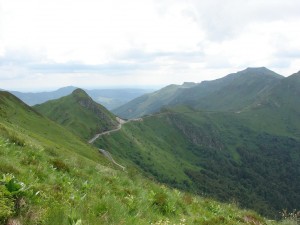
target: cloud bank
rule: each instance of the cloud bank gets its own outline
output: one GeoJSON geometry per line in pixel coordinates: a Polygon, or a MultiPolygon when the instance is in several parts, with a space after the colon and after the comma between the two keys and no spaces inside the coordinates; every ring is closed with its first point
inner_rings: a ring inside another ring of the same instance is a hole
{"type": "Polygon", "coordinates": [[[130,0],[126,1],[116,0],[76,0],[30,0],[26,1],[16,0],[2,0],[0,8],[0,88],[30,90],[61,87],[66,85],[89,86],[162,86],[167,84],[188,81],[198,82],[217,78],[246,67],[265,66],[284,75],[289,75],[299,70],[300,60],[300,15],[298,11],[300,4],[299,0],[267,0],[263,1],[255,0],[236,1],[206,0],[201,1],[193,0],[182,1],[178,0],[130,0]]]}

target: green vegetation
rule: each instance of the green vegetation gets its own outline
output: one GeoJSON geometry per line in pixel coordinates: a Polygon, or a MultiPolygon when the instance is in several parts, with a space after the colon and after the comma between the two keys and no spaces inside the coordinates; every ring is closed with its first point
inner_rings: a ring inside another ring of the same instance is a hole
{"type": "Polygon", "coordinates": [[[136,165],[159,180],[183,189],[213,196],[222,201],[236,200],[244,207],[255,209],[261,213],[270,217],[276,218],[279,211],[285,208],[291,210],[300,208],[299,178],[300,174],[300,97],[300,72],[285,78],[265,68],[250,68],[217,80],[202,83],[184,88],[180,86],[169,86],[143,98],[138,98],[115,111],[125,117],[136,117],[155,112],[155,115],[144,117],[144,122],[127,124],[120,133],[98,139],[97,146],[109,149],[116,155],[136,165]]]}
{"type": "Polygon", "coordinates": [[[268,221],[251,211],[241,210],[234,204],[224,204],[205,198],[178,191],[144,178],[136,170],[128,168],[126,172],[120,171],[102,157],[96,149],[84,143],[69,131],[40,115],[13,96],[5,92],[0,92],[0,210],[0,224],[7,224],[84,224],[229,224],[277,224],[276,222],[268,221]]]}
{"type": "Polygon", "coordinates": [[[160,111],[161,107],[165,105],[171,104],[172,101],[176,101],[177,97],[186,89],[190,88],[196,85],[195,83],[185,83],[182,85],[170,85],[152,93],[146,94],[139,97],[113,110],[113,112],[121,117],[126,118],[135,118],[160,111]]]}
{"type": "Polygon", "coordinates": [[[116,127],[118,123],[117,122],[114,115],[109,112],[109,111],[99,104],[93,101],[84,91],[80,89],[75,89],[72,94],[62,98],[55,100],[49,101],[40,105],[36,105],[34,108],[39,112],[56,122],[60,124],[77,135],[87,140],[87,139],[92,138],[94,134],[109,130],[116,127]]]}
{"type": "Polygon", "coordinates": [[[257,124],[250,129],[245,122],[245,117],[241,114],[226,112],[221,113],[215,112],[199,112],[183,106],[178,106],[172,109],[166,109],[160,114],[145,118],[143,122],[132,122],[125,125],[120,132],[105,136],[96,141],[96,145],[111,152],[121,160],[126,160],[122,163],[130,162],[142,169],[147,174],[153,176],[160,181],[181,189],[213,197],[225,202],[236,201],[243,207],[250,208],[272,218],[278,218],[278,212],[286,208],[290,211],[294,209],[299,209],[300,196],[299,187],[300,168],[299,164],[300,154],[300,140],[284,135],[278,135],[261,130],[255,130],[261,119],[249,120],[248,124],[257,124]]]}
{"type": "Polygon", "coordinates": [[[113,112],[123,118],[135,118],[154,113],[159,112],[163,106],[175,106],[179,104],[184,104],[198,110],[223,111],[238,111],[242,109],[257,100],[260,96],[264,96],[272,86],[276,85],[283,77],[263,67],[261,68],[248,68],[242,71],[232,74],[230,74],[220,79],[209,81],[205,81],[198,84],[190,83],[185,83],[182,85],[170,85],[153,93],[144,95],[131,101],[116,109],[113,112]]]}

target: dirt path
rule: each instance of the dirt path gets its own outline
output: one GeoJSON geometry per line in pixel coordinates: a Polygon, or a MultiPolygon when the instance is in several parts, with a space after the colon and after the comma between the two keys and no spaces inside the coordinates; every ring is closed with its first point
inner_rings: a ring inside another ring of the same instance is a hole
{"type": "Polygon", "coordinates": [[[100,152],[112,162],[117,166],[121,168],[123,170],[127,169],[123,166],[117,163],[113,158],[109,152],[103,149],[99,149],[100,152]]]}
{"type": "MultiPolygon", "coordinates": [[[[120,119],[122,118],[116,117],[116,119],[118,122],[119,123],[117,128],[107,131],[97,134],[91,139],[87,142],[90,144],[93,144],[99,137],[103,135],[107,135],[113,132],[119,131],[122,127],[123,124],[133,121],[142,121],[142,119],[141,118],[128,120],[127,121],[120,119]]],[[[99,149],[99,153],[100,152],[114,164],[119,167],[123,170],[127,169],[123,166],[117,163],[113,158],[109,152],[103,149],[99,149]]]]}
{"type": "Polygon", "coordinates": [[[122,128],[122,125],[132,121],[142,121],[142,118],[132,119],[126,121],[118,117],[116,117],[116,120],[119,122],[118,127],[112,130],[107,131],[100,133],[96,134],[93,138],[88,141],[88,143],[92,144],[94,142],[101,136],[110,134],[110,133],[118,131],[122,128]]]}

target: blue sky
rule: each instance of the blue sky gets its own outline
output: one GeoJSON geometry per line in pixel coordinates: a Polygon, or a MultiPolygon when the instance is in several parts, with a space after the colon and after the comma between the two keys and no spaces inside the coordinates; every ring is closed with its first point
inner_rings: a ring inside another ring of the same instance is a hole
{"type": "Polygon", "coordinates": [[[0,0],[0,88],[14,90],[48,90],[70,85],[82,87],[135,87],[162,86],[173,83],[179,84],[186,81],[198,82],[214,79],[245,68],[265,66],[283,75],[287,76],[300,70],[300,1],[296,0],[225,0],[126,0],[50,0],[0,0]]]}

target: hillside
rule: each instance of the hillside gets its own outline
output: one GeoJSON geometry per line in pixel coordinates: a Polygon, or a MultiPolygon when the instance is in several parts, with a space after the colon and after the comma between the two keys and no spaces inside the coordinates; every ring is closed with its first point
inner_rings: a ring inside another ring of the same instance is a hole
{"type": "Polygon", "coordinates": [[[131,162],[161,181],[186,190],[192,190],[198,193],[204,193],[224,201],[230,201],[233,197],[243,206],[254,209],[266,215],[275,216],[281,208],[300,208],[300,193],[298,189],[300,173],[300,124],[299,120],[300,110],[300,72],[284,78],[264,68],[251,68],[228,76],[215,81],[201,83],[185,90],[176,96],[179,104],[169,103],[168,107],[162,106],[161,112],[148,117],[144,117],[144,122],[126,124],[122,132],[108,137],[104,136],[97,142],[98,146],[107,148],[124,159],[131,162]]]}
{"type": "Polygon", "coordinates": [[[181,86],[175,85],[171,85],[164,88],[151,94],[145,95],[131,101],[112,111],[117,115],[124,118],[132,118],[139,117],[157,112],[159,112],[162,107],[180,104],[184,104],[196,109],[218,111],[238,111],[252,103],[261,95],[263,95],[268,89],[277,84],[283,77],[263,67],[261,68],[248,68],[242,71],[228,75],[219,79],[211,81],[205,81],[198,84],[188,85],[184,84],[181,86]]]}
{"type": "MultiPolygon", "coordinates": [[[[143,89],[121,88],[123,89],[99,89],[85,90],[93,99],[93,100],[109,109],[113,109],[118,107],[146,93],[151,92],[151,90],[143,89]]],[[[71,86],[67,86],[69,87],[64,87],[54,91],[44,92],[38,92],[34,93],[28,92],[9,91],[14,95],[23,101],[27,104],[31,106],[38,104],[41,104],[50,100],[57,99],[70,94],[78,87],[71,86]]]]}
{"type": "Polygon", "coordinates": [[[98,151],[80,140],[69,131],[42,116],[17,98],[6,92],[0,92],[0,178],[0,224],[49,224],[53,225],[68,224],[160,224],[266,224],[279,224],[267,220],[250,211],[240,210],[233,204],[224,204],[205,198],[199,197],[172,189],[141,177],[135,170],[129,170],[125,173],[117,170],[104,159],[98,151]]]}
{"type": "Polygon", "coordinates": [[[80,89],[76,89],[69,95],[56,100],[52,100],[42,104],[34,106],[37,111],[60,124],[77,135],[87,140],[97,133],[112,129],[117,127],[118,123],[114,115],[112,114],[106,109],[101,105],[93,101],[84,91],[80,89]]]}
{"type": "Polygon", "coordinates": [[[139,97],[111,111],[122,118],[132,119],[130,118],[136,118],[157,112],[162,108],[162,106],[168,105],[175,101],[175,103],[177,98],[185,89],[193,87],[196,83],[185,83],[182,85],[170,85],[152,93],[146,94],[139,97]]]}
{"type": "MultiPolygon", "coordinates": [[[[145,118],[140,122],[133,122],[125,124],[120,132],[101,137],[95,144],[101,148],[107,149],[124,161],[135,165],[142,169],[145,173],[154,177],[160,181],[181,189],[203,194],[228,202],[233,200],[238,202],[243,207],[250,208],[275,219],[283,208],[291,210],[300,208],[299,178],[300,174],[300,140],[284,135],[275,135],[262,129],[256,130],[244,123],[245,117],[239,118],[240,114],[227,112],[221,113],[215,112],[197,112],[185,107],[176,107],[176,109],[169,109],[160,114],[145,118]]],[[[258,118],[255,122],[259,123],[258,118]]]]}
{"type": "Polygon", "coordinates": [[[300,137],[300,123],[299,119],[300,111],[300,102],[299,98],[300,94],[300,74],[299,72],[286,78],[282,79],[262,96],[259,98],[252,104],[244,108],[238,116],[242,119],[244,124],[256,130],[263,130],[276,135],[282,135],[292,137],[299,139],[300,137]]]}

